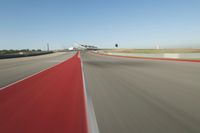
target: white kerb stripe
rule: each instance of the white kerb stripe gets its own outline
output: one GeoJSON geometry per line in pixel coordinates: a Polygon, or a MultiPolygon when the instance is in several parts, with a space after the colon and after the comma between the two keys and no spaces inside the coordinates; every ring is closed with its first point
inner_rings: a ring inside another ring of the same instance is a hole
{"type": "Polygon", "coordinates": [[[94,110],[93,103],[92,104],[92,99],[89,95],[86,87],[87,85],[86,86],[87,82],[85,80],[85,74],[84,76],[83,66],[81,58],[80,57],[81,63],[82,75],[83,79],[84,91],[86,103],[87,108],[86,106],[86,108],[88,120],[89,124],[88,122],[89,129],[89,133],[99,133],[99,130],[97,122],[96,117],[94,110]]]}

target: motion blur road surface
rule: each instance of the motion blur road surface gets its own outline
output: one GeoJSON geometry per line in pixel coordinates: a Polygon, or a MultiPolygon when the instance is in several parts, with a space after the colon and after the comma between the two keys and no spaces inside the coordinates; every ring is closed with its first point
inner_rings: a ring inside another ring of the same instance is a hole
{"type": "Polygon", "coordinates": [[[8,86],[0,91],[0,132],[3,133],[88,133],[89,128],[88,127],[85,102],[85,93],[83,83],[81,63],[78,52],[76,55],[69,59],[51,68],[34,75],[20,82],[8,86]]]}
{"type": "Polygon", "coordinates": [[[28,57],[21,58],[3,59],[0,60],[0,87],[2,87],[31,75],[55,65],[64,61],[71,57],[76,53],[74,52],[58,52],[60,53],[56,53],[38,56],[28,57]]]}
{"type": "MultiPolygon", "coordinates": [[[[97,55],[85,52],[81,52],[81,56],[85,78],[87,93],[91,96],[97,121],[98,126],[100,133],[179,133],[199,133],[200,131],[200,63],[152,60],[112,57],[97,55]]],[[[55,65],[66,60],[76,53],[72,52],[70,53],[59,53],[35,57],[20,58],[0,60],[0,87],[2,87],[55,65]]],[[[73,72],[70,78],[61,78],[63,83],[60,83],[61,80],[57,79],[58,84],[64,88],[67,86],[68,82],[77,81],[77,79],[73,78],[73,72]]],[[[68,101],[70,104],[69,96],[63,95],[62,90],[56,88],[60,92],[55,99],[59,101],[61,94],[63,99],[62,102],[68,101]]],[[[48,86],[48,82],[41,77],[39,81],[48,86]]],[[[43,93],[48,98],[52,100],[51,96],[48,94],[53,91],[47,91],[48,93],[43,93]]],[[[40,107],[47,107],[50,100],[46,100],[45,104],[40,107]]],[[[34,86],[38,90],[37,84],[29,84],[29,86],[34,86]]],[[[64,75],[66,74],[56,72],[55,75],[64,75]]],[[[25,97],[21,97],[20,99],[16,99],[17,102],[25,97]]],[[[81,118],[77,115],[73,115],[77,118],[81,118]]],[[[54,109],[62,112],[62,109],[58,110],[53,107],[54,109]]],[[[27,96],[26,99],[33,100],[27,96]]],[[[11,99],[14,104],[16,100],[11,99]]],[[[50,78],[54,81],[54,76],[50,78]]],[[[39,101],[37,105],[42,105],[39,101]]],[[[60,113],[60,118],[64,118],[60,113]]],[[[0,102],[7,103],[5,100],[0,102]]],[[[79,83],[75,83],[74,85],[79,85],[79,83]]],[[[32,95],[32,93],[27,93],[28,95],[32,95]]],[[[6,112],[6,108],[2,109],[6,112]]],[[[43,101],[42,96],[40,101],[43,101]]],[[[49,89],[44,87],[47,90],[49,89]]]]}
{"type": "Polygon", "coordinates": [[[134,59],[110,57],[91,54],[92,53],[82,53],[81,57],[83,62],[84,71],[86,79],[86,86],[92,98],[98,126],[101,133],[200,133],[200,63],[181,62],[171,61],[146,60],[142,59],[134,59]]]}

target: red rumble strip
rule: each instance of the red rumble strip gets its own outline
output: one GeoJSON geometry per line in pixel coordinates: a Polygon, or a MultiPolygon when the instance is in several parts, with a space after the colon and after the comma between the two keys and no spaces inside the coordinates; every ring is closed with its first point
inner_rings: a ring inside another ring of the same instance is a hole
{"type": "Polygon", "coordinates": [[[75,56],[68,60],[58,65],[24,80],[0,90],[0,132],[3,133],[88,133],[88,128],[84,92],[83,87],[83,83],[80,58],[78,58],[78,53],[75,56]]]}
{"type": "Polygon", "coordinates": [[[172,61],[187,62],[191,62],[200,63],[200,60],[186,59],[180,59],[166,58],[156,58],[146,57],[142,57],[128,56],[115,55],[111,55],[102,53],[93,53],[91,54],[106,56],[114,57],[127,58],[143,59],[148,60],[161,60],[172,61]]]}

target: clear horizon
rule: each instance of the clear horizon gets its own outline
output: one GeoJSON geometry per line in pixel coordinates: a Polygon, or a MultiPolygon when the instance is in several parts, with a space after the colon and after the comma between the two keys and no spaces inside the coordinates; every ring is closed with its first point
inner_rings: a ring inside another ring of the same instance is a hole
{"type": "Polygon", "coordinates": [[[200,48],[200,0],[169,0],[168,1],[162,0],[134,0],[130,1],[126,0],[122,1],[122,0],[117,1],[111,0],[107,1],[103,0],[99,1],[95,0],[87,0],[83,1],[77,0],[71,1],[73,0],[39,0],[32,1],[22,0],[0,0],[0,49],[46,49],[46,44],[49,43],[51,49],[61,49],[70,47],[76,42],[84,44],[94,45],[103,48],[113,48],[116,43],[118,43],[120,48],[155,48],[157,44],[162,48],[200,48]]]}

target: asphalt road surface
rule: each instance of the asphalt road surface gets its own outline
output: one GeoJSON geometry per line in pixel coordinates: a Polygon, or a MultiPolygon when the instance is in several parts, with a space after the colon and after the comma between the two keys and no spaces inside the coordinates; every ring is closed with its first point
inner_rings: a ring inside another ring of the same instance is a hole
{"type": "Polygon", "coordinates": [[[76,53],[72,52],[67,52],[69,53],[63,52],[59,52],[61,53],[56,53],[38,56],[28,57],[21,58],[3,59],[0,60],[0,87],[2,87],[31,75],[36,73],[53,66],[66,60],[71,57],[76,53]]]}
{"type": "Polygon", "coordinates": [[[98,126],[100,133],[200,133],[200,64],[198,63],[181,62],[135,59],[109,57],[97,55],[93,55],[88,53],[82,53],[81,57],[83,61],[84,71],[86,79],[86,86],[90,95],[92,98],[98,126]]]}
{"type": "Polygon", "coordinates": [[[78,54],[54,67],[52,67],[33,76],[15,84],[11,85],[0,91],[0,133],[88,133],[88,130],[85,99],[85,93],[83,85],[82,72],[80,58],[79,54],[78,54]]]}

